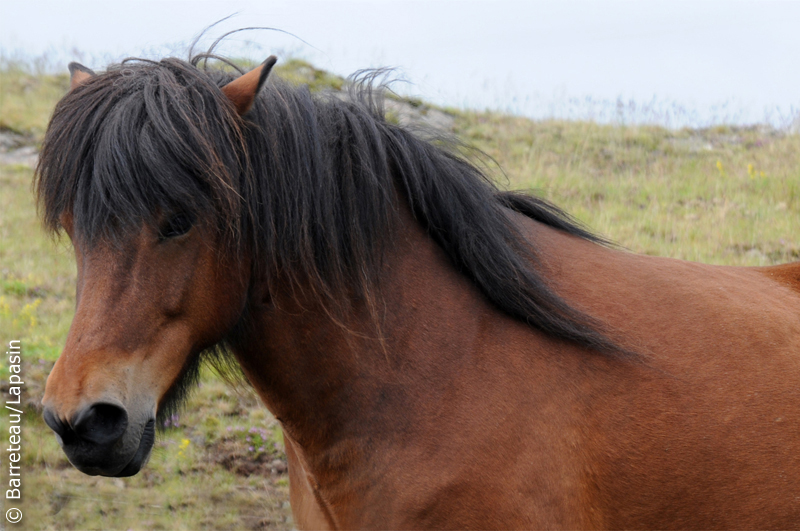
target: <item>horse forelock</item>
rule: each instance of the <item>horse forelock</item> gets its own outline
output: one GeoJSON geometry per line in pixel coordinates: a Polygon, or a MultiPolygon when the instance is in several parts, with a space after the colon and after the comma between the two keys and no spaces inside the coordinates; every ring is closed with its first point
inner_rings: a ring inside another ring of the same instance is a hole
{"type": "Polygon", "coordinates": [[[56,107],[44,140],[37,170],[36,191],[45,228],[57,232],[62,213],[71,214],[76,232],[81,239],[91,244],[103,239],[117,240],[146,223],[154,223],[158,216],[180,210],[202,219],[211,219],[220,231],[231,234],[242,211],[238,180],[244,171],[243,140],[238,119],[217,88],[213,78],[185,62],[175,59],[159,61],[128,60],[91,79],[65,96],[56,107]]]}

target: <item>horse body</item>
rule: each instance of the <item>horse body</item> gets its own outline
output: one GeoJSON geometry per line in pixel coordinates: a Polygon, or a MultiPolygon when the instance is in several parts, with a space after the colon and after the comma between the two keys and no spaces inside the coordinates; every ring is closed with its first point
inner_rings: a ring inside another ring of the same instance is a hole
{"type": "MultiPolygon", "coordinates": [[[[523,219],[527,236],[541,245],[543,263],[569,301],[610,323],[625,342],[648,354],[642,363],[610,359],[550,337],[502,314],[464,277],[455,272],[439,248],[409,219],[388,260],[385,291],[387,308],[385,357],[374,338],[356,338],[309,306],[269,306],[260,313],[258,331],[236,354],[264,401],[283,423],[292,472],[292,502],[299,525],[310,528],[474,528],[487,527],[557,529],[600,528],[718,529],[796,526],[800,518],[798,463],[800,456],[800,394],[797,390],[800,314],[797,286],[769,279],[770,274],[800,274],[800,265],[759,270],[717,267],[613,251],[523,219]]],[[[368,317],[346,325],[368,331],[368,317]]]]}
{"type": "Polygon", "coordinates": [[[592,377],[595,388],[588,436],[582,443],[594,448],[594,468],[604,470],[596,478],[596,495],[604,507],[606,528],[795,528],[800,520],[798,464],[800,429],[796,422],[800,396],[795,384],[800,369],[797,312],[800,264],[761,269],[721,267],[618,252],[560,236],[547,229],[537,232],[550,235],[552,245],[540,236],[537,240],[557,264],[552,268],[563,296],[611,325],[644,355],[642,366],[598,371],[592,377]],[[582,260],[573,262],[579,252],[582,260]]]}
{"type": "Polygon", "coordinates": [[[154,418],[168,409],[205,348],[223,341],[284,430],[294,515],[301,528],[495,528],[590,529],[791,528],[800,523],[800,361],[800,264],[758,269],[717,267],[632,254],[602,246],[545,207],[481,188],[468,167],[401,132],[336,102],[317,108],[289,91],[252,105],[269,69],[215,83],[181,63],[141,67],[142,81],[129,74],[95,80],[86,70],[54,121],[45,144],[39,189],[48,222],[58,219],[74,242],[78,266],[78,306],[65,349],[48,379],[44,414],[73,463],[86,473],[122,476],[137,473],[149,456],[154,418]],[[245,244],[232,254],[225,235],[237,226],[224,216],[245,194],[259,194],[242,212],[263,210],[254,225],[270,235],[273,255],[259,255],[259,244],[245,244]],[[76,121],[99,138],[76,152],[100,151],[109,127],[139,126],[128,153],[109,141],[112,164],[99,154],[71,160],[61,148],[81,136],[69,128],[76,121]],[[189,138],[210,153],[195,169],[190,156],[159,180],[158,168],[185,155],[180,144],[162,154],[152,131],[189,138]],[[173,121],[214,119],[226,125],[213,138],[202,135],[215,124],[173,126],[158,111],[183,110],[173,121]],[[250,166],[269,167],[278,160],[298,174],[256,172],[254,181],[237,180],[250,166]],[[169,91],[190,93],[188,108],[153,104],[169,91]],[[137,189],[175,188],[141,210],[137,189]],[[253,138],[264,139],[246,161],[224,150],[241,149],[253,138]],[[337,283],[319,280],[327,272],[343,287],[334,306],[325,291],[337,283]],[[351,210],[326,210],[319,188],[351,210]],[[330,182],[316,167],[342,156],[330,182]],[[335,132],[306,149],[302,143],[326,126],[335,132]],[[311,129],[302,131],[289,113],[295,103],[311,129]],[[115,104],[123,106],[122,121],[99,117],[115,104]],[[109,211],[103,202],[119,195],[129,202],[109,211]],[[285,130],[267,130],[266,110],[285,130]],[[102,221],[108,219],[124,228],[108,235],[102,221]],[[380,238],[372,272],[370,240],[380,238]],[[117,99],[91,108],[100,93],[117,99]],[[368,192],[380,176],[386,189],[368,192]],[[472,216],[482,221],[459,233],[472,216]],[[538,288],[532,270],[550,287],[538,288]],[[141,178],[127,166],[147,169],[141,178]],[[375,159],[357,158],[372,149],[375,159]],[[216,177],[197,184],[207,171],[216,177]],[[252,116],[258,127],[238,118],[252,116]],[[382,231],[369,233],[372,220],[382,231]]]}

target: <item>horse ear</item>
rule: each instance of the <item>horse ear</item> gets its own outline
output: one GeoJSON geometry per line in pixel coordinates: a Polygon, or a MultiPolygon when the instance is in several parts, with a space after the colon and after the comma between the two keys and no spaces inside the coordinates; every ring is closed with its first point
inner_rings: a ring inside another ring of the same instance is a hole
{"type": "Polygon", "coordinates": [[[71,62],[68,66],[71,78],[70,79],[70,90],[73,90],[87,81],[96,75],[94,71],[76,62],[71,62]]]}
{"type": "Polygon", "coordinates": [[[237,111],[240,116],[246,113],[251,108],[256,96],[266,80],[269,73],[274,65],[277,61],[277,57],[273,55],[258,67],[222,87],[223,92],[234,105],[237,111]]]}

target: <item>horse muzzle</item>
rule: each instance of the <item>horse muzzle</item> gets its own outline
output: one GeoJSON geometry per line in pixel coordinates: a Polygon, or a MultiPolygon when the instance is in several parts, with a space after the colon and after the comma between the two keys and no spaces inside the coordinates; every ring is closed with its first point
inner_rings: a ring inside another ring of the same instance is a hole
{"type": "Polygon", "coordinates": [[[78,410],[69,420],[61,419],[52,408],[45,407],[43,415],[45,422],[55,433],[58,441],[69,460],[78,470],[89,475],[98,475],[116,477],[125,477],[134,475],[146,464],[155,440],[155,419],[149,416],[132,423],[126,409],[120,405],[104,402],[98,402],[78,410]]]}

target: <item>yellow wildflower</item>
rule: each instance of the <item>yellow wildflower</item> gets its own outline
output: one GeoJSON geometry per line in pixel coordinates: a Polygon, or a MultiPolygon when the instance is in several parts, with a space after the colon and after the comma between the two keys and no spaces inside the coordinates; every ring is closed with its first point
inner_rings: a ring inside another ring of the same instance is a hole
{"type": "Polygon", "coordinates": [[[180,457],[184,457],[184,452],[188,447],[190,444],[190,440],[186,438],[183,438],[179,446],[179,450],[178,455],[180,457]]]}
{"type": "Polygon", "coordinates": [[[30,328],[34,328],[37,323],[36,315],[36,311],[40,304],[41,304],[42,300],[37,298],[32,302],[24,305],[20,312],[20,316],[23,320],[27,320],[30,328]]]}

